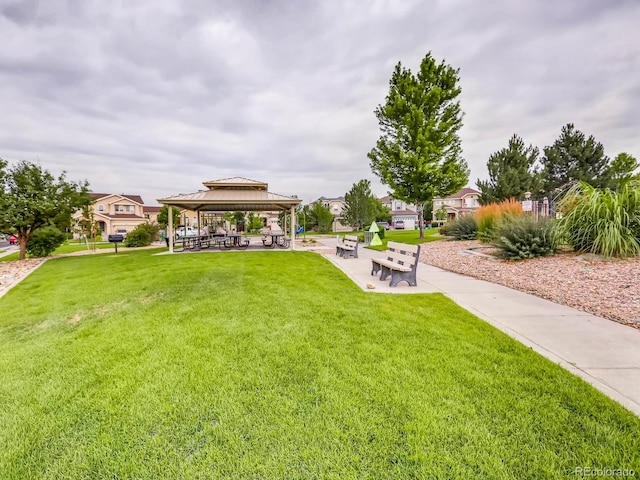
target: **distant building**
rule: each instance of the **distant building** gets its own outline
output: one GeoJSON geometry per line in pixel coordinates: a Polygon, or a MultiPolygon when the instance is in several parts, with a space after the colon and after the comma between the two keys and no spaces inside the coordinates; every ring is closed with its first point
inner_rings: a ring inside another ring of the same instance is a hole
{"type": "Polygon", "coordinates": [[[155,224],[159,223],[158,220],[158,214],[160,213],[162,206],[143,206],[143,216],[147,222],[155,224]]]}
{"type": "Polygon", "coordinates": [[[413,230],[418,223],[418,215],[416,206],[398,199],[395,199],[390,196],[385,196],[379,199],[381,203],[389,208],[392,216],[391,224],[394,229],[398,221],[402,221],[405,229],[413,230]]]}
{"type": "Polygon", "coordinates": [[[342,196],[330,198],[322,196],[319,199],[311,203],[321,203],[324,207],[329,209],[334,218],[332,229],[334,231],[350,231],[353,229],[351,227],[342,223],[342,213],[346,206],[345,200],[342,196]]]}
{"type": "MultiPolygon", "coordinates": [[[[93,211],[94,216],[98,229],[97,233],[103,236],[119,233],[128,233],[137,227],[137,226],[146,222],[144,210],[145,206],[141,196],[137,195],[94,193],[89,194],[93,201],[90,207],[93,211]]],[[[77,220],[82,219],[82,211],[77,211],[72,217],[77,220]]]]}
{"type": "Polygon", "coordinates": [[[444,206],[447,213],[447,220],[454,220],[463,216],[472,214],[480,207],[479,200],[481,192],[471,188],[465,187],[454,194],[447,197],[435,197],[433,203],[432,219],[437,221],[436,213],[444,206]]]}

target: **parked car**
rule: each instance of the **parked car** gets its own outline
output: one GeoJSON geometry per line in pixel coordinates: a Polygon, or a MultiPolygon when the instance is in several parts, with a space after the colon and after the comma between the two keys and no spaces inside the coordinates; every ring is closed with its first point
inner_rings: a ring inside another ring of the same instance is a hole
{"type": "Polygon", "coordinates": [[[188,226],[186,227],[179,227],[176,231],[175,233],[177,237],[181,237],[188,236],[186,237],[194,236],[198,235],[198,230],[195,228],[188,226]]]}
{"type": "Polygon", "coordinates": [[[400,220],[401,221],[396,221],[395,225],[395,229],[404,229],[404,221],[400,220]]]}
{"type": "Polygon", "coordinates": [[[378,226],[385,229],[385,230],[389,230],[390,228],[390,226],[388,222],[376,222],[378,226]]]}
{"type": "Polygon", "coordinates": [[[13,245],[18,243],[17,238],[13,235],[12,234],[9,238],[9,241],[10,245],[13,245]]]}

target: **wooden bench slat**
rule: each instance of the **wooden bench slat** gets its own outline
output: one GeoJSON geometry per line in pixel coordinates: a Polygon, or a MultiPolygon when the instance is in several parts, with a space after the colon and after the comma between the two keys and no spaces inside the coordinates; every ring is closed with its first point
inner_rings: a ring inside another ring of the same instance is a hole
{"type": "Polygon", "coordinates": [[[412,267],[408,266],[401,265],[392,261],[384,259],[373,259],[375,262],[388,267],[392,269],[395,269],[401,271],[411,271],[412,267]]]}

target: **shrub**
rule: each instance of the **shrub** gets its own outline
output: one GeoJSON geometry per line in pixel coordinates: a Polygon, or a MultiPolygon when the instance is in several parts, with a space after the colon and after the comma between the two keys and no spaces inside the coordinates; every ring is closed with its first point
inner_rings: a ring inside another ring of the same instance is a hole
{"type": "Polygon", "coordinates": [[[557,250],[557,246],[554,220],[547,218],[541,218],[537,219],[531,215],[523,215],[519,216],[507,216],[502,219],[495,230],[495,240],[491,243],[499,249],[499,256],[506,259],[517,260],[553,255],[557,250]]]}
{"type": "Polygon", "coordinates": [[[476,211],[474,215],[476,219],[478,227],[478,238],[484,242],[491,242],[495,237],[495,232],[501,219],[506,216],[518,216],[522,214],[522,206],[520,202],[514,199],[510,199],[502,202],[489,204],[481,207],[476,211]]]}
{"type": "Polygon", "coordinates": [[[141,247],[150,245],[154,241],[158,239],[159,229],[159,225],[146,223],[139,225],[132,231],[127,234],[125,246],[130,247],[141,247]]]}
{"type": "Polygon", "coordinates": [[[65,234],[57,228],[53,226],[47,226],[34,230],[26,246],[26,252],[30,255],[36,257],[44,257],[50,255],[57,248],[62,245],[65,240],[65,234]]]}
{"type": "Polygon", "coordinates": [[[597,189],[588,184],[581,182],[570,189],[560,202],[558,209],[563,215],[558,225],[560,237],[577,252],[589,252],[609,257],[624,257],[640,255],[640,184],[628,184],[620,186],[616,191],[605,189],[597,189]]]}
{"type": "Polygon", "coordinates": [[[471,240],[476,238],[478,229],[476,221],[474,217],[470,215],[463,216],[440,228],[440,233],[446,236],[455,238],[457,240],[471,240]]]}

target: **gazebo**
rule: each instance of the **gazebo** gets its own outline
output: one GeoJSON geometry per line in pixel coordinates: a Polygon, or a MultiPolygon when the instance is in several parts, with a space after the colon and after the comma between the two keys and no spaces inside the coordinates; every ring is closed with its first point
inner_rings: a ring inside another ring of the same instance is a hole
{"type": "MultiPolygon", "coordinates": [[[[296,222],[295,208],[301,203],[301,199],[268,192],[268,184],[263,182],[253,180],[242,177],[235,177],[205,182],[202,183],[207,189],[188,194],[182,194],[156,200],[161,204],[169,206],[167,238],[169,238],[169,250],[172,254],[174,245],[172,207],[195,211],[200,219],[200,212],[255,211],[259,212],[272,211],[285,211],[290,210],[291,218],[291,233],[295,236],[296,222]]],[[[293,237],[289,248],[294,249],[293,237]]]]}

